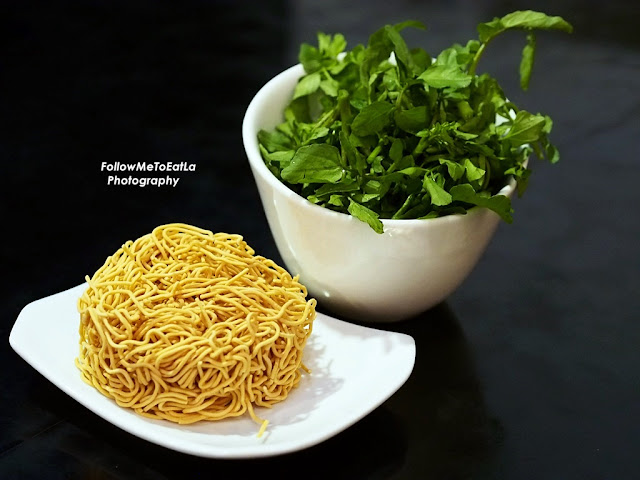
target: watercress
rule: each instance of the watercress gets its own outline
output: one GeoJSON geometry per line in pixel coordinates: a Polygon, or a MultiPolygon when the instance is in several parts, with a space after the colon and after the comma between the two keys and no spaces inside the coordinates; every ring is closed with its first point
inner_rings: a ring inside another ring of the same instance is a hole
{"type": "Polygon", "coordinates": [[[432,218],[450,214],[463,214],[475,205],[489,208],[510,224],[513,211],[509,198],[498,193],[512,175],[517,181],[519,196],[525,191],[530,172],[524,163],[532,153],[553,163],[559,160],[559,153],[548,138],[553,123],[548,116],[524,111],[508,100],[496,79],[486,73],[476,74],[478,63],[488,45],[499,35],[510,30],[524,30],[527,36],[519,68],[521,88],[528,89],[535,55],[535,31],[540,30],[572,31],[572,26],[560,17],[533,11],[517,11],[478,26],[478,39],[451,46],[433,57],[421,48],[409,48],[401,34],[406,27],[425,28],[420,22],[411,21],[385,26],[371,35],[367,45],[358,45],[347,52],[345,36],[318,33],[318,46],[302,44],[299,55],[304,71],[284,112],[284,122],[271,131],[261,130],[258,135],[261,153],[268,168],[291,189],[315,204],[351,215],[367,223],[378,233],[383,233],[382,219],[432,218]]]}

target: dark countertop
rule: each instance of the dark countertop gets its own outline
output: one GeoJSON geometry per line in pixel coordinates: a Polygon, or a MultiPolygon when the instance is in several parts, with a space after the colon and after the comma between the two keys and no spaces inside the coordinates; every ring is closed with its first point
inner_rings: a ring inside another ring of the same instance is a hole
{"type": "Polygon", "coordinates": [[[402,479],[640,479],[640,355],[640,223],[638,214],[640,159],[640,3],[629,1],[459,1],[451,2],[327,1],[47,2],[13,0],[0,5],[0,154],[4,232],[0,252],[4,272],[0,352],[0,479],[154,479],[274,475],[307,478],[402,479]],[[219,231],[239,232],[260,254],[279,260],[244,154],[240,132],[243,113],[254,93],[272,76],[295,62],[300,41],[315,42],[315,31],[343,32],[351,45],[362,42],[377,27],[411,18],[425,21],[429,31],[409,37],[432,52],[475,36],[475,24],[525,7],[561,15],[574,24],[575,34],[541,34],[530,91],[518,90],[517,67],[523,39],[515,34],[495,41],[481,66],[497,76],[513,101],[554,118],[553,138],[563,157],[556,166],[535,162],[528,192],[515,202],[515,224],[501,226],[480,263],[463,285],[447,301],[417,318],[383,327],[413,335],[417,344],[416,366],[409,380],[394,396],[357,424],[320,445],[281,457],[247,461],[207,460],[170,451],[120,431],[65,395],[24,362],[9,346],[8,335],[19,312],[27,303],[78,284],[126,240],[140,236],[160,224],[179,220],[219,231]],[[101,162],[193,161],[198,171],[183,174],[176,188],[108,187],[101,162]]]}

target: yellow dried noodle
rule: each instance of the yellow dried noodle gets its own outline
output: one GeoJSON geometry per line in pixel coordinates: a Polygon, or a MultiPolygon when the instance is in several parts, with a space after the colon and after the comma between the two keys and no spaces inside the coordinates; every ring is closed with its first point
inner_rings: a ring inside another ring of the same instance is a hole
{"type": "Polygon", "coordinates": [[[301,378],[303,348],[312,330],[316,301],[307,298],[306,288],[294,277],[270,260],[255,254],[241,236],[212,232],[184,224],[171,224],[158,227],[135,241],[128,241],[87,281],[89,286],[77,303],[80,316],[80,353],[76,361],[84,380],[106,396],[144,416],[164,419],[182,424],[240,416],[246,412],[261,425],[259,436],[265,429],[268,422],[257,417],[253,406],[268,407],[285,399],[301,378]]]}

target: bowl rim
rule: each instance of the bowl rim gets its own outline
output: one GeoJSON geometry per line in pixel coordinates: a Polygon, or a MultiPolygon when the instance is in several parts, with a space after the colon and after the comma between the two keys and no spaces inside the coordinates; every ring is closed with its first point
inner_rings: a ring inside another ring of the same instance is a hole
{"type": "MultiPolygon", "coordinates": [[[[257,137],[259,127],[257,113],[260,108],[273,92],[281,88],[281,83],[303,75],[304,71],[302,64],[298,63],[285,69],[273,77],[259,89],[250,102],[245,112],[242,124],[242,138],[248,160],[253,170],[273,188],[286,197],[296,201],[301,207],[313,209],[319,214],[325,215],[346,221],[356,221],[364,223],[349,214],[333,210],[313,203],[292,190],[282,182],[268,169],[260,152],[257,137]]],[[[424,227],[458,221],[486,212],[496,213],[485,207],[473,206],[467,210],[466,214],[459,213],[449,214],[433,218],[395,219],[379,218],[387,232],[387,227],[424,227]]],[[[516,188],[517,181],[511,176],[508,182],[495,194],[511,197],[516,188]]]]}

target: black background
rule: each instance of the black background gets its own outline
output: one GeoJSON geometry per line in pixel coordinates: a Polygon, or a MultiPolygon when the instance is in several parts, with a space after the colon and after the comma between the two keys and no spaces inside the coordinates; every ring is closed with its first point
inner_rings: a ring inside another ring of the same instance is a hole
{"type": "Polygon", "coordinates": [[[74,2],[16,1],[0,3],[0,151],[3,233],[0,251],[3,273],[0,357],[0,478],[182,478],[266,474],[320,478],[387,478],[632,479],[640,476],[636,455],[640,445],[640,267],[638,214],[640,167],[640,8],[636,1],[351,1],[260,1],[110,2],[91,0],[74,2]],[[410,41],[432,52],[476,36],[475,24],[526,7],[564,16],[577,29],[573,35],[541,34],[530,91],[519,92],[517,74],[522,35],[506,35],[492,44],[480,67],[498,77],[510,97],[529,110],[547,113],[554,119],[553,138],[563,157],[557,166],[536,163],[528,192],[515,202],[515,224],[501,226],[483,259],[461,288],[444,303],[415,319],[384,327],[413,335],[419,352],[412,377],[392,398],[359,423],[321,445],[283,457],[254,461],[205,460],[165,450],[116,429],[60,392],[11,351],[7,338],[20,309],[30,302],[79,284],[126,240],[139,237],[161,223],[184,222],[210,229],[241,234],[260,254],[279,260],[245,156],[240,131],[244,110],[257,90],[272,76],[295,62],[300,41],[315,42],[315,31],[343,32],[352,47],[382,25],[416,18],[428,24],[428,31],[409,35],[410,41]],[[197,171],[182,173],[177,187],[109,186],[101,163],[125,162],[195,162],[197,171]]]}

